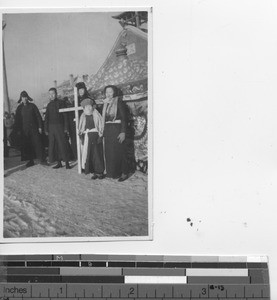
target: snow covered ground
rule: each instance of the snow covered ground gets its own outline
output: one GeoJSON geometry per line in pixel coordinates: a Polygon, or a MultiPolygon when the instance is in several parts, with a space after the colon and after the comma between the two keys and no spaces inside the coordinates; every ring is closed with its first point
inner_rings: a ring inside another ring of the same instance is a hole
{"type": "Polygon", "coordinates": [[[65,167],[56,170],[49,166],[36,165],[27,169],[21,161],[17,153],[11,153],[10,157],[4,160],[5,173],[4,184],[4,238],[33,237],[95,237],[148,236],[148,194],[147,175],[137,171],[126,181],[121,183],[111,179],[92,180],[90,175],[78,174],[76,163],[72,163],[73,168],[67,171],[65,167]]]}

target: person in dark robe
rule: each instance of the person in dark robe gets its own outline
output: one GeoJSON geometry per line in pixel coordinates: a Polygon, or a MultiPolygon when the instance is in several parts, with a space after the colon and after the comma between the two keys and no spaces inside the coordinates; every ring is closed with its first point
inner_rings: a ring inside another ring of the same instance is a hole
{"type": "Polygon", "coordinates": [[[79,135],[84,135],[84,143],[82,149],[82,168],[85,172],[85,174],[93,173],[91,179],[103,179],[105,174],[103,174],[105,167],[104,168],[103,145],[102,139],[103,133],[103,124],[102,117],[99,112],[95,109],[96,105],[92,99],[87,98],[81,102],[84,112],[83,116],[80,120],[79,127],[79,135]]]}
{"type": "Polygon", "coordinates": [[[106,166],[106,176],[112,178],[119,178],[118,181],[125,181],[128,177],[128,164],[127,157],[126,140],[126,135],[127,117],[126,108],[122,100],[118,96],[118,90],[114,85],[105,86],[104,93],[106,97],[103,102],[104,102],[102,116],[104,122],[104,151],[106,166]]]}
{"type": "Polygon", "coordinates": [[[52,168],[57,169],[62,167],[62,159],[65,163],[66,169],[70,169],[69,160],[69,153],[68,144],[66,138],[66,134],[68,134],[68,122],[67,117],[65,113],[60,113],[58,109],[65,108],[64,102],[57,99],[57,92],[56,88],[50,88],[49,93],[50,101],[47,106],[45,116],[45,132],[48,137],[49,141],[48,154],[48,159],[50,163],[57,161],[57,165],[52,168]]]}
{"type": "Polygon", "coordinates": [[[20,99],[18,101],[19,104],[16,110],[15,119],[14,129],[18,134],[21,138],[21,160],[23,161],[28,160],[26,167],[30,167],[34,165],[34,159],[37,158],[41,164],[46,164],[45,159],[42,143],[41,137],[43,124],[42,123],[42,119],[39,111],[36,105],[30,102],[34,100],[30,97],[26,91],[22,91],[20,95],[20,99]]]}
{"type": "MultiPolygon", "coordinates": [[[[77,158],[77,150],[76,131],[75,112],[73,111],[69,111],[71,112],[67,112],[68,124],[68,130],[70,141],[70,146],[72,155],[72,160],[76,160],[77,158]]],[[[74,99],[72,98],[64,97],[65,106],[68,108],[74,107],[74,99]]]]}

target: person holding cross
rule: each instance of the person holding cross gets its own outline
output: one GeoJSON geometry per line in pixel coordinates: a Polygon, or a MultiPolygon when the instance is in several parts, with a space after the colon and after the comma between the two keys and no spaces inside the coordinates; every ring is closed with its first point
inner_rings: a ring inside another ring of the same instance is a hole
{"type": "Polygon", "coordinates": [[[67,142],[65,134],[68,134],[68,122],[66,114],[60,113],[58,110],[65,107],[64,103],[57,98],[57,92],[56,88],[49,88],[49,95],[50,101],[47,106],[45,116],[45,132],[47,136],[48,134],[49,140],[48,155],[48,159],[50,163],[56,161],[58,163],[52,168],[57,169],[62,167],[62,159],[66,165],[66,169],[70,169],[69,160],[69,151],[67,142]]]}
{"type": "MultiPolygon", "coordinates": [[[[83,100],[88,99],[92,100],[94,103],[93,107],[94,109],[96,108],[96,104],[94,99],[91,97],[90,96],[86,86],[84,82],[78,82],[75,86],[77,90],[78,101],[78,105],[80,106],[83,100]]],[[[85,120],[85,112],[83,111],[84,112],[79,111],[79,124],[84,124],[85,120]]],[[[83,152],[84,143],[84,139],[85,135],[81,134],[80,136],[79,134],[81,145],[80,144],[81,152],[83,152]]],[[[86,173],[85,169],[82,166],[81,170],[82,170],[86,173]]],[[[83,109],[84,111],[84,106],[83,109]]]]}
{"type": "Polygon", "coordinates": [[[104,173],[103,175],[105,169],[104,165],[103,146],[102,140],[103,132],[103,124],[102,117],[99,112],[95,108],[96,106],[95,101],[89,98],[85,98],[87,99],[82,100],[81,105],[84,111],[84,117],[80,120],[79,127],[79,135],[83,135],[84,144],[82,150],[82,170],[83,168],[86,174],[92,173],[91,179],[104,179],[104,173]]]}

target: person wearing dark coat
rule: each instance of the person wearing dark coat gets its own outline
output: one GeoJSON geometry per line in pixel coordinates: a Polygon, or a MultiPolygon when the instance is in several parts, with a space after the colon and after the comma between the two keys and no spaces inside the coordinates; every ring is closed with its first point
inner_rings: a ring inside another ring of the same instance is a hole
{"type": "Polygon", "coordinates": [[[68,122],[67,117],[65,113],[60,113],[58,109],[65,108],[65,105],[63,101],[58,100],[57,96],[57,92],[56,88],[50,88],[49,93],[50,101],[47,106],[45,116],[45,132],[48,137],[49,141],[48,154],[48,159],[50,163],[56,161],[58,162],[53,168],[57,169],[62,167],[62,159],[66,165],[66,169],[70,169],[69,160],[69,153],[68,144],[66,139],[66,135],[68,132],[68,122]]]}
{"type": "Polygon", "coordinates": [[[106,166],[106,176],[110,178],[119,178],[118,181],[122,182],[128,178],[129,168],[127,158],[126,132],[127,124],[127,117],[126,108],[122,100],[118,96],[118,90],[114,85],[105,86],[104,93],[106,97],[103,102],[104,102],[102,116],[104,124],[104,151],[106,166]]]}
{"type": "Polygon", "coordinates": [[[28,160],[30,161],[26,165],[26,167],[30,167],[34,165],[34,160],[35,158],[39,159],[41,164],[45,164],[45,158],[43,154],[43,149],[41,137],[42,131],[42,119],[39,111],[36,105],[32,103],[33,99],[29,97],[28,93],[26,91],[22,91],[20,95],[20,99],[18,101],[19,104],[16,110],[15,119],[14,129],[21,137],[22,144],[21,145],[21,161],[28,160]]]}

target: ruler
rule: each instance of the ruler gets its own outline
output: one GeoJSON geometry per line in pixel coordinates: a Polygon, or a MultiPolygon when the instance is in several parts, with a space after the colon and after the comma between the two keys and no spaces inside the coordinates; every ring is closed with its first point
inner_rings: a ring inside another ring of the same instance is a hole
{"type": "Polygon", "coordinates": [[[268,263],[267,257],[261,256],[254,257],[240,256],[183,256],[141,255],[70,255],[0,255],[0,300],[25,300],[29,299],[36,300],[46,300],[62,298],[76,300],[99,299],[139,299],[143,300],[148,299],[166,300],[175,299],[210,299],[214,300],[225,299],[249,300],[270,299],[270,293],[268,263]]]}

